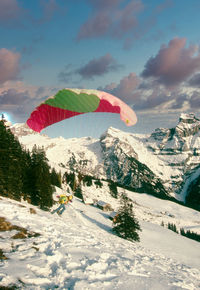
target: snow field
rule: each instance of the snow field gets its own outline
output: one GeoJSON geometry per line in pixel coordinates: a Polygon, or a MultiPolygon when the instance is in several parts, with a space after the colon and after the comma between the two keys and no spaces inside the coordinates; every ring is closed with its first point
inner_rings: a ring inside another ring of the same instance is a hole
{"type": "MultiPolygon", "coordinates": [[[[141,243],[132,243],[115,236],[112,232],[112,222],[108,219],[108,214],[92,206],[86,206],[80,200],[75,198],[72,204],[67,206],[66,210],[60,218],[57,214],[52,215],[36,208],[37,214],[30,214],[29,208],[34,206],[25,203],[23,208],[18,202],[4,198],[0,202],[0,213],[13,224],[21,226],[41,234],[40,237],[21,240],[12,240],[6,231],[0,233],[0,247],[9,259],[0,262],[0,286],[6,286],[12,284],[18,285],[22,289],[73,289],[77,290],[88,289],[153,289],[188,289],[192,290],[200,289],[200,244],[176,234],[158,225],[141,220],[141,215],[138,218],[142,228],[141,243]]],[[[156,199],[152,200],[143,198],[145,206],[155,206],[156,199]]],[[[187,217],[193,217],[194,212],[188,209],[187,217]]],[[[137,203],[141,197],[138,195],[137,203]]],[[[173,212],[173,204],[170,208],[173,212]]]]}

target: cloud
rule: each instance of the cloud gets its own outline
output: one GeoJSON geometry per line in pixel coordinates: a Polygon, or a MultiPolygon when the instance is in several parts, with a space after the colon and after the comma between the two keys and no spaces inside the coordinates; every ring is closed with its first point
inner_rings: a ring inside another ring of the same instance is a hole
{"type": "Polygon", "coordinates": [[[31,21],[32,19],[32,25],[40,25],[38,26],[43,25],[53,20],[57,21],[57,19],[62,17],[62,18],[66,16],[67,9],[68,1],[52,0],[40,0],[35,2],[39,2],[40,7],[39,12],[40,10],[40,14],[38,18],[38,14],[32,16],[31,21]]]}
{"type": "Polygon", "coordinates": [[[190,100],[190,105],[192,109],[195,109],[200,108],[200,92],[197,92],[197,91],[193,93],[190,100]]]}
{"type": "Polygon", "coordinates": [[[40,4],[42,8],[43,12],[42,16],[39,22],[42,23],[48,22],[53,18],[56,13],[56,12],[61,11],[60,7],[59,6],[56,1],[57,0],[40,0],[40,4]]]}
{"type": "Polygon", "coordinates": [[[144,38],[146,42],[152,41],[154,42],[160,40],[166,32],[166,28],[165,31],[160,30],[155,31],[155,28],[159,26],[157,23],[158,16],[162,17],[161,14],[167,9],[172,8],[173,4],[172,0],[165,0],[160,4],[156,5],[150,9],[149,8],[149,4],[145,4],[143,9],[140,11],[145,10],[149,12],[145,14],[143,14],[142,20],[138,17],[136,18],[137,22],[135,26],[136,27],[132,27],[130,35],[126,35],[126,38],[124,42],[124,49],[129,49],[132,47],[133,43],[144,38]],[[151,31],[153,27],[153,34],[151,34],[151,31]]]}
{"type": "Polygon", "coordinates": [[[113,28],[112,35],[121,38],[127,33],[133,31],[134,28],[138,26],[138,21],[136,16],[142,9],[143,11],[143,5],[141,1],[131,1],[131,2],[127,4],[124,8],[125,9],[120,9],[120,10],[116,12],[116,17],[115,15],[116,22],[113,28]]]}
{"type": "Polygon", "coordinates": [[[104,1],[94,0],[96,1],[89,0],[89,2],[93,8],[92,14],[90,18],[81,26],[77,38],[79,40],[87,38],[98,37],[108,35],[114,38],[123,38],[126,34],[131,32],[134,27],[137,26],[137,20],[136,15],[143,9],[143,5],[141,0],[133,0],[129,1],[121,0],[108,0],[110,1],[102,0],[104,1]]]}
{"type": "Polygon", "coordinates": [[[104,10],[116,7],[117,6],[122,2],[124,1],[122,0],[100,0],[102,1],[96,0],[88,0],[88,2],[92,5],[94,9],[102,9],[104,10]]]}
{"type": "Polygon", "coordinates": [[[74,75],[79,75],[83,79],[92,79],[95,77],[102,76],[112,71],[115,71],[123,67],[121,66],[123,65],[119,65],[115,59],[108,53],[98,58],[95,58],[89,61],[88,63],[77,69],[73,68],[74,67],[70,64],[66,65],[63,71],[61,71],[58,75],[58,77],[59,81],[63,82],[67,82],[72,80],[74,75]]]}
{"type": "MultiPolygon", "coordinates": [[[[93,38],[108,37],[116,40],[123,40],[123,49],[130,49],[135,41],[142,39],[146,35],[150,36],[150,30],[155,27],[158,17],[167,9],[171,8],[173,5],[173,0],[166,0],[161,3],[156,5],[151,9],[149,9],[149,4],[142,3],[146,1],[138,0],[86,0],[92,8],[91,13],[86,21],[81,26],[77,36],[77,40],[79,41],[83,39],[93,38]],[[148,13],[144,13],[143,17],[139,17],[144,10],[148,11],[148,13]]],[[[162,33],[160,30],[159,33],[156,37],[160,36],[162,33]]]]}
{"type": "Polygon", "coordinates": [[[26,101],[28,94],[28,92],[27,91],[23,92],[19,92],[15,89],[13,88],[11,88],[6,91],[2,92],[0,95],[0,105],[18,105],[23,103],[26,101]]]}
{"type": "Polygon", "coordinates": [[[97,37],[104,35],[107,33],[112,25],[113,21],[113,16],[112,16],[118,9],[118,5],[124,0],[101,0],[103,1],[95,0],[88,0],[93,9],[92,10],[92,16],[88,18],[88,19],[80,28],[80,30],[78,36],[78,40],[86,38],[97,37]]]}
{"type": "Polygon", "coordinates": [[[40,11],[40,16],[36,15],[33,10],[24,9],[18,0],[0,0],[0,24],[6,26],[10,28],[17,27],[23,28],[27,28],[27,25],[31,25],[32,27],[36,25],[41,25],[52,20],[52,19],[56,14],[58,12],[63,16],[66,12],[67,11],[65,2],[62,6],[57,4],[57,0],[39,0],[40,8],[39,13],[40,11]]]}
{"type": "Polygon", "coordinates": [[[0,84],[10,80],[15,80],[18,78],[20,70],[19,62],[21,57],[19,53],[16,53],[8,50],[4,48],[3,48],[1,49],[0,50],[0,84]]]}
{"type": "Polygon", "coordinates": [[[140,83],[140,79],[138,77],[135,73],[130,73],[130,74],[122,79],[121,79],[119,84],[112,83],[103,88],[99,88],[106,91],[120,98],[129,103],[132,103],[138,98],[135,92],[136,89],[140,83]]]}
{"type": "Polygon", "coordinates": [[[104,75],[109,72],[112,71],[119,69],[121,66],[117,64],[116,60],[108,53],[103,56],[99,58],[95,58],[82,67],[77,70],[77,73],[84,79],[90,79],[94,77],[95,76],[100,76],[104,75]]]}
{"type": "MultiPolygon", "coordinates": [[[[42,102],[49,96],[54,95],[54,88],[48,87],[40,87],[28,85],[20,81],[13,81],[11,82],[7,82],[3,84],[0,88],[0,110],[11,114],[14,118],[14,122],[25,122],[29,116],[32,110],[42,102]]],[[[55,90],[58,91],[58,89],[55,90]]]]}
{"type": "Polygon", "coordinates": [[[176,112],[195,111],[199,111],[200,105],[200,91],[191,88],[187,91],[187,87],[182,86],[182,87],[176,90],[172,91],[168,91],[162,86],[156,86],[149,90],[138,90],[137,93],[144,97],[138,98],[134,105],[135,110],[146,111],[152,110],[156,113],[165,112],[176,112]]]}
{"type": "Polygon", "coordinates": [[[184,103],[188,102],[188,97],[186,93],[182,93],[178,94],[172,94],[172,100],[173,98],[174,102],[173,101],[170,108],[175,110],[180,109],[184,107],[184,103]]]}
{"type": "Polygon", "coordinates": [[[188,85],[194,87],[200,88],[200,73],[196,73],[198,74],[193,75],[191,79],[188,81],[188,85]]]}
{"type": "Polygon", "coordinates": [[[81,26],[80,31],[77,38],[79,40],[86,38],[100,37],[106,34],[110,27],[112,22],[108,12],[106,11],[100,11],[89,19],[88,20],[86,23],[81,26]]]}
{"type": "Polygon", "coordinates": [[[66,83],[72,80],[73,75],[75,74],[75,70],[71,68],[73,67],[71,66],[73,65],[69,64],[68,65],[67,64],[61,72],[60,71],[58,75],[58,79],[60,82],[64,82],[66,83]]]}
{"type": "Polygon", "coordinates": [[[163,84],[167,87],[172,87],[176,86],[185,81],[190,77],[197,71],[200,69],[200,54],[197,46],[191,45],[187,48],[185,47],[186,43],[186,38],[174,38],[169,42],[168,46],[164,45],[161,47],[158,53],[155,57],[151,57],[147,62],[141,76],[145,78],[154,78],[159,84],[163,84]]]}
{"type": "Polygon", "coordinates": [[[158,82],[152,81],[144,80],[140,78],[133,72],[127,76],[123,77],[118,84],[116,83],[111,83],[103,87],[98,88],[98,89],[106,91],[114,95],[119,97],[127,103],[134,106],[134,110],[143,111],[156,110],[154,109],[159,108],[158,110],[166,111],[170,110],[175,111],[185,107],[186,102],[190,108],[190,101],[191,103],[191,107],[193,103],[198,104],[196,96],[191,97],[191,92],[190,94],[186,91],[178,89],[170,91],[164,86],[157,83],[158,82]]]}
{"type": "Polygon", "coordinates": [[[140,110],[148,110],[156,108],[158,106],[165,104],[170,101],[171,101],[172,98],[169,94],[168,96],[161,90],[157,88],[158,89],[154,89],[152,93],[144,99],[142,98],[138,99],[138,100],[135,105],[135,109],[140,110]]]}
{"type": "Polygon", "coordinates": [[[4,111],[14,116],[15,121],[19,122],[23,121],[24,123],[27,116],[27,112],[31,110],[32,106],[32,101],[30,97],[29,93],[27,90],[20,92],[14,88],[11,88],[6,91],[1,92],[0,95],[0,105],[1,111],[4,111]]]}
{"type": "Polygon", "coordinates": [[[157,5],[155,9],[155,12],[153,13],[157,14],[158,12],[158,14],[167,9],[172,7],[173,5],[173,0],[166,0],[164,1],[160,4],[157,5]]]}
{"type": "Polygon", "coordinates": [[[12,26],[21,23],[21,17],[24,16],[25,12],[25,10],[19,6],[17,0],[1,0],[0,3],[0,23],[8,26],[12,26]]]}

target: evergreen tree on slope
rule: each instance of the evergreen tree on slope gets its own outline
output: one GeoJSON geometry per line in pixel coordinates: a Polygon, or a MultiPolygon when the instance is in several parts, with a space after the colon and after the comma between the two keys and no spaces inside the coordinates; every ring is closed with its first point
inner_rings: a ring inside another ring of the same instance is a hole
{"type": "Polygon", "coordinates": [[[1,194],[5,196],[19,200],[22,193],[23,181],[23,169],[22,165],[23,155],[23,151],[19,142],[15,136],[12,133],[9,128],[6,127],[4,120],[1,120],[0,123],[0,184],[1,194]]]}
{"type": "Polygon", "coordinates": [[[51,177],[49,169],[50,169],[47,160],[44,150],[39,148],[39,150],[35,145],[32,151],[32,158],[31,173],[32,185],[31,200],[32,204],[37,205],[38,205],[43,209],[47,209],[47,208],[52,206],[53,205],[53,201],[52,197],[53,189],[51,185],[51,177]]]}
{"type": "Polygon", "coordinates": [[[142,231],[141,230],[139,223],[135,217],[133,211],[133,205],[129,200],[125,194],[123,193],[121,197],[121,204],[122,204],[114,220],[113,231],[120,237],[126,239],[130,241],[140,241],[138,231],[142,231]]]}
{"type": "Polygon", "coordinates": [[[51,171],[51,184],[57,186],[57,187],[61,187],[61,172],[57,173],[54,167],[51,171]]]}

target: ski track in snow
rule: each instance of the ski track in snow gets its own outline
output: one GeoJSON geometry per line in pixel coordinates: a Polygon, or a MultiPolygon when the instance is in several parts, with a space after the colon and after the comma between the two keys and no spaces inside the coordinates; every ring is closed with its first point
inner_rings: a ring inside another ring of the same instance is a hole
{"type": "MultiPolygon", "coordinates": [[[[36,208],[37,214],[30,214],[29,209],[31,205],[24,203],[25,207],[20,207],[18,202],[3,198],[0,202],[0,209],[1,215],[7,218],[12,224],[22,226],[31,231],[39,232],[42,236],[21,240],[13,240],[5,238],[4,231],[0,235],[0,247],[9,259],[5,261],[0,261],[0,285],[6,286],[12,284],[18,285],[22,289],[73,289],[77,290],[88,289],[128,289],[150,289],[154,290],[165,289],[188,289],[193,290],[200,289],[200,260],[198,268],[193,267],[177,261],[165,255],[153,251],[147,248],[142,246],[142,243],[132,243],[115,236],[111,231],[112,227],[112,223],[108,218],[107,214],[94,207],[85,205],[75,198],[72,205],[68,205],[62,217],[60,217],[56,214],[52,215],[48,212],[42,211],[36,208]]],[[[200,251],[199,243],[190,240],[192,245],[195,244],[200,251]]],[[[168,230],[161,229],[167,234],[168,230]]],[[[171,236],[177,234],[170,232],[171,236]]],[[[180,240],[187,238],[179,237],[180,240]]]]}

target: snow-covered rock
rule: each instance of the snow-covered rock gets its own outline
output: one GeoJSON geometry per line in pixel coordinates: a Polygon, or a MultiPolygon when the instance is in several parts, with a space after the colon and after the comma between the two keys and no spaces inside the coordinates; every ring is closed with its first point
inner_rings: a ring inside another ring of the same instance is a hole
{"type": "Polygon", "coordinates": [[[15,123],[17,124],[12,125],[10,128],[13,133],[14,134],[18,136],[19,137],[30,135],[36,135],[40,134],[36,132],[29,128],[27,124],[19,123],[15,123]]]}
{"type": "MultiPolygon", "coordinates": [[[[179,122],[175,128],[167,129],[163,128],[157,129],[153,132],[148,140],[146,140],[147,147],[161,160],[163,160],[165,164],[165,168],[167,168],[170,175],[168,182],[169,182],[169,190],[180,195],[176,195],[176,198],[183,200],[187,194],[187,188],[185,184],[191,177],[197,169],[200,163],[200,121],[192,114],[181,114],[180,117],[179,122]]],[[[167,177],[165,174],[164,179],[167,177]]]]}

